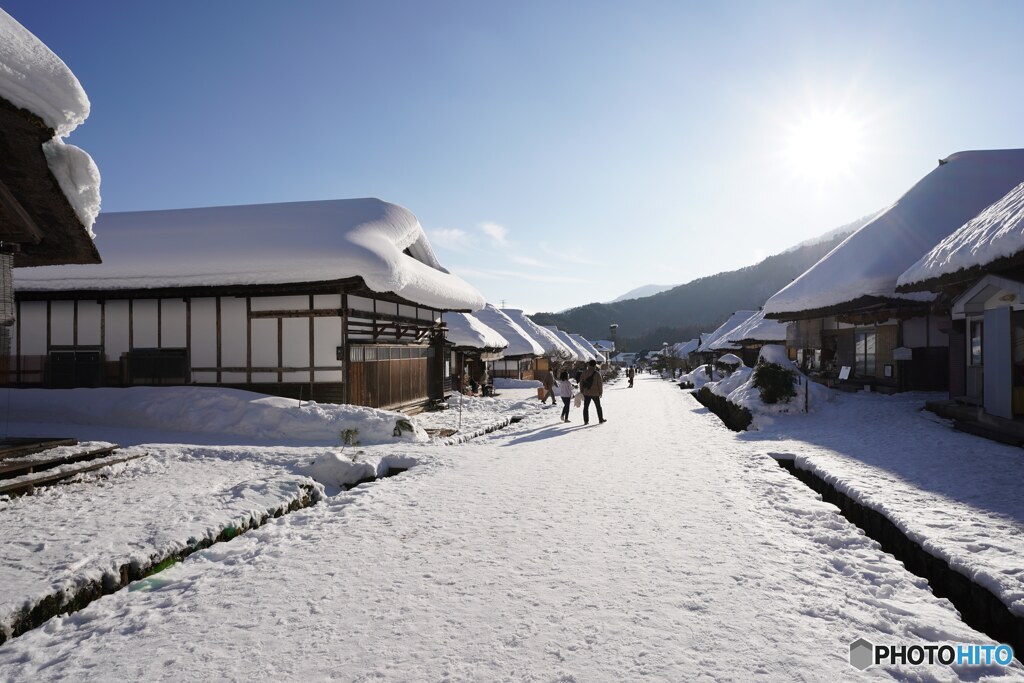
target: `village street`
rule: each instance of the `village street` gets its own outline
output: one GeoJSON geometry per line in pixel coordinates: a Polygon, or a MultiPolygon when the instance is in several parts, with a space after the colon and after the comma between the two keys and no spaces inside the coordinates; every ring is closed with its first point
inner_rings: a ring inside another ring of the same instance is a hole
{"type": "MultiPolygon", "coordinates": [[[[148,579],[0,646],[0,680],[397,680],[420,681],[831,680],[886,677],[877,667],[860,674],[848,663],[849,643],[862,636],[876,643],[993,642],[964,625],[948,602],[932,597],[929,588],[766,456],[765,444],[737,439],[675,384],[642,375],[632,390],[620,382],[606,387],[604,406],[608,424],[583,426],[578,408],[566,426],[553,408],[500,432],[443,450],[438,459],[400,475],[351,490],[200,553],[148,579]]],[[[885,669],[896,678],[940,680],[1024,675],[1018,666],[953,669],[939,665],[885,669]]]]}

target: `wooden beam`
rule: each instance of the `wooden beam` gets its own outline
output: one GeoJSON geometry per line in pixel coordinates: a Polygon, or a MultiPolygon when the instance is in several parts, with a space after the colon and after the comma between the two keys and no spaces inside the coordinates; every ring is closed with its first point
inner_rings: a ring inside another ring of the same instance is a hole
{"type": "Polygon", "coordinates": [[[253,319],[278,318],[308,318],[331,317],[340,317],[343,313],[342,309],[313,309],[309,310],[301,309],[295,310],[281,310],[249,311],[248,316],[253,319]]]}
{"type": "Polygon", "coordinates": [[[6,232],[12,233],[7,239],[13,242],[39,244],[43,238],[43,233],[22,205],[4,182],[0,179],[0,202],[7,211],[3,212],[16,224],[4,226],[6,232]]]}

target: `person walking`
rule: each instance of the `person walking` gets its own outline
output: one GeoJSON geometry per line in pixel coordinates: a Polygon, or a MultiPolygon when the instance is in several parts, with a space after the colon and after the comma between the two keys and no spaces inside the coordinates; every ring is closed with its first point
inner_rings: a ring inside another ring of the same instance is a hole
{"type": "Polygon", "coordinates": [[[569,417],[570,407],[573,396],[573,387],[567,371],[562,371],[559,377],[558,388],[558,392],[563,404],[563,409],[561,415],[561,421],[566,422],[570,422],[569,417]]]}
{"type": "Polygon", "coordinates": [[[603,415],[600,399],[603,394],[603,388],[602,379],[595,360],[590,360],[586,369],[582,374],[580,378],[580,385],[584,400],[583,413],[583,419],[585,425],[589,423],[589,406],[592,401],[595,405],[599,423],[603,423],[607,421],[603,415]]]}
{"type": "Polygon", "coordinates": [[[635,370],[633,366],[630,366],[627,371],[628,384],[628,388],[633,388],[634,384],[635,370]]]}
{"type": "Polygon", "coordinates": [[[544,396],[542,399],[542,403],[546,403],[550,396],[552,405],[556,405],[557,402],[555,397],[554,388],[556,384],[556,379],[554,373],[550,368],[543,377],[542,381],[544,389],[544,396]]]}

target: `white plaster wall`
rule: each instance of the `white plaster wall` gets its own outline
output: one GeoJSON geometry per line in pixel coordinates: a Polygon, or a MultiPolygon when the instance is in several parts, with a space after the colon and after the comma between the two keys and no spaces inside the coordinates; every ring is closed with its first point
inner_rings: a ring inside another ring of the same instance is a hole
{"type": "MultiPolygon", "coordinates": [[[[283,326],[282,334],[283,346],[283,367],[309,367],[309,319],[303,318],[288,318],[282,320],[283,326]]],[[[310,377],[308,370],[307,372],[287,372],[283,374],[283,382],[308,382],[310,377]]]]}
{"type": "MultiPolygon", "coordinates": [[[[252,366],[257,367],[274,367],[278,366],[277,341],[277,319],[255,319],[251,321],[252,331],[252,366]]],[[[253,373],[253,382],[276,382],[278,377],[276,373],[253,373]]]]}
{"type": "MultiPolygon", "coordinates": [[[[217,362],[216,353],[216,303],[213,297],[191,299],[191,367],[215,367],[217,362]]],[[[195,381],[215,381],[217,375],[212,375],[212,379],[201,379],[195,376],[195,381]]]]}
{"type": "Polygon", "coordinates": [[[314,298],[314,308],[319,309],[337,309],[341,307],[341,295],[316,295],[314,298]]]}
{"type": "Polygon", "coordinates": [[[314,381],[325,382],[343,382],[342,373],[340,369],[343,365],[343,361],[337,360],[336,348],[342,345],[342,323],[341,318],[314,318],[314,365],[318,367],[338,367],[339,371],[316,371],[314,381]]]}
{"type": "Polygon", "coordinates": [[[309,309],[309,297],[301,295],[294,295],[292,296],[266,297],[255,297],[251,299],[252,311],[281,310],[305,310],[309,309]]]}
{"type": "Polygon", "coordinates": [[[51,346],[69,346],[74,344],[74,301],[52,301],[51,306],[51,330],[50,342],[51,346]]]}
{"type": "Polygon", "coordinates": [[[100,346],[103,342],[101,329],[102,307],[98,301],[83,300],[78,302],[78,345],[83,346],[100,346]]]}
{"type": "MultiPolygon", "coordinates": [[[[228,297],[221,297],[221,367],[245,367],[247,359],[247,320],[246,303],[244,298],[228,297]]],[[[224,381],[239,381],[234,379],[229,380],[225,377],[224,381]]],[[[241,381],[245,380],[244,373],[241,381]]]]}
{"type": "Polygon", "coordinates": [[[162,303],[161,320],[161,347],[166,348],[183,348],[187,346],[187,303],[182,299],[164,299],[162,303]]]}
{"type": "Polygon", "coordinates": [[[133,323],[133,348],[156,348],[158,344],[158,301],[154,299],[140,299],[134,301],[132,313],[133,323]]]}
{"type": "Polygon", "coordinates": [[[105,353],[108,361],[118,360],[122,354],[129,350],[129,343],[128,304],[127,300],[112,300],[105,303],[105,337],[104,341],[105,353]]]}
{"type": "Polygon", "coordinates": [[[48,351],[47,347],[46,326],[46,302],[21,302],[20,316],[17,322],[20,333],[22,348],[18,350],[23,355],[46,355],[48,351]]]}
{"type": "Polygon", "coordinates": [[[348,307],[354,310],[369,312],[374,312],[374,303],[371,299],[363,297],[348,295],[347,297],[348,307]]]}

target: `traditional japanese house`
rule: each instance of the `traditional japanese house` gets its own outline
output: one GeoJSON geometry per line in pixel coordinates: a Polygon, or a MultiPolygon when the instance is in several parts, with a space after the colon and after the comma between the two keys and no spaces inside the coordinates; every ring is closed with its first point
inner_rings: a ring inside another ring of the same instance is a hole
{"type": "Polygon", "coordinates": [[[1005,428],[1019,440],[1024,437],[1024,186],[1024,182],[940,242],[899,277],[897,292],[940,292],[934,309],[945,307],[949,312],[949,396],[953,401],[981,409],[975,416],[1005,428]]]}
{"type": "Polygon", "coordinates": [[[1024,180],[1024,150],[961,151],[948,157],[890,207],[852,235],[793,282],[768,299],[764,307],[766,317],[789,323],[787,344],[791,357],[821,368],[820,375],[832,382],[884,391],[945,389],[948,385],[948,315],[934,312],[935,295],[929,292],[896,292],[897,278],[931,248],[1024,180]]]}
{"type": "Polygon", "coordinates": [[[534,361],[534,379],[539,379],[550,369],[563,363],[574,363],[577,359],[577,352],[574,348],[567,345],[548,329],[538,325],[521,310],[506,308],[501,311],[519,325],[543,350],[543,355],[534,361]]]}
{"type": "Polygon", "coordinates": [[[490,383],[482,381],[484,377],[490,377],[486,363],[500,359],[510,343],[502,335],[482,322],[474,315],[466,313],[448,312],[443,315],[446,328],[446,339],[452,353],[451,376],[452,388],[458,392],[474,385],[486,386],[490,383]]]}
{"type": "Polygon", "coordinates": [[[753,367],[757,363],[761,348],[767,344],[785,344],[787,336],[787,324],[765,318],[763,308],[725,335],[726,342],[740,348],[737,354],[746,366],[753,367]]]}
{"type": "Polygon", "coordinates": [[[534,360],[544,355],[544,350],[522,327],[493,305],[487,304],[484,308],[473,313],[475,317],[505,338],[508,344],[500,358],[490,362],[490,371],[493,377],[517,379],[533,379],[534,360]]]}
{"type": "Polygon", "coordinates": [[[697,361],[694,366],[713,362],[718,357],[726,353],[740,350],[740,346],[728,341],[728,334],[757,312],[748,309],[735,312],[713,332],[701,337],[701,342],[694,353],[697,361]]]}
{"type": "Polygon", "coordinates": [[[55,387],[181,384],[224,386],[322,401],[414,410],[445,396],[444,380],[450,375],[442,325],[442,311],[470,311],[485,304],[475,289],[440,266],[416,217],[407,209],[372,198],[226,207],[102,214],[96,223],[105,256],[102,265],[42,267],[19,272],[16,281],[17,319],[14,363],[8,376],[13,385],[55,387]]]}

